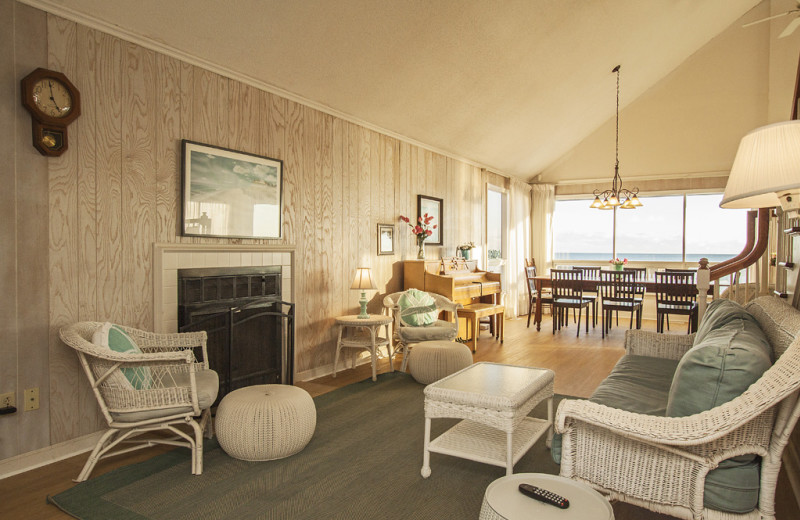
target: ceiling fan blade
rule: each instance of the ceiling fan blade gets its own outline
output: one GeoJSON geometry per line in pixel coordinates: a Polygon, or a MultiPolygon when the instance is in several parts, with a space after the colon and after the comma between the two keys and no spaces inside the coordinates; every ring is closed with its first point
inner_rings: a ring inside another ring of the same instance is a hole
{"type": "Polygon", "coordinates": [[[800,25],[800,17],[797,17],[788,25],[778,37],[779,38],[783,38],[791,35],[800,25]]]}
{"type": "Polygon", "coordinates": [[[768,17],[742,25],[742,28],[744,28],[761,23],[767,21],[775,19],[797,11],[798,10],[792,10],[786,12],[768,17]]]}

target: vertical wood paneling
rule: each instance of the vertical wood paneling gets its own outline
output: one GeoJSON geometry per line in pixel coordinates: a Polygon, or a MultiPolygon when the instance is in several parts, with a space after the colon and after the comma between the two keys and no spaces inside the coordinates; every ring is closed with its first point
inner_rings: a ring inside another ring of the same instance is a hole
{"type": "Polygon", "coordinates": [[[181,85],[181,64],[176,59],[159,54],[156,54],[156,71],[157,83],[156,100],[157,106],[155,123],[156,200],[156,241],[163,243],[174,242],[176,236],[179,232],[178,223],[180,192],[179,182],[180,154],[182,90],[181,85]]]}
{"type": "Polygon", "coordinates": [[[156,236],[156,186],[155,135],[157,106],[155,63],[155,53],[136,45],[126,43],[123,47],[123,62],[122,103],[123,107],[122,142],[122,220],[123,254],[122,261],[123,277],[126,282],[123,292],[125,324],[152,331],[153,323],[152,294],[152,245],[156,236]]]}
{"type": "MultiPolygon", "coordinates": [[[[58,338],[58,329],[79,319],[79,274],[78,176],[77,172],[79,154],[75,150],[81,146],[78,142],[70,147],[70,152],[49,160],[50,258],[50,366],[51,442],[57,443],[83,434],[86,421],[75,420],[76,414],[82,418],[92,410],[82,398],[83,392],[77,391],[73,383],[80,370],[74,353],[63,346],[58,338]]],[[[61,71],[68,77],[77,78],[77,56],[76,49],[77,25],[48,14],[48,68],[61,71]]],[[[94,426],[94,416],[89,423],[94,426]]]]}
{"type": "Polygon", "coordinates": [[[98,61],[95,91],[104,93],[96,99],[96,165],[98,174],[96,178],[98,240],[96,277],[98,298],[97,309],[97,320],[123,322],[123,302],[119,292],[122,287],[122,182],[121,175],[122,153],[121,145],[122,93],[122,75],[121,66],[122,58],[121,41],[104,33],[96,33],[97,44],[98,61]]]}
{"type": "Polygon", "coordinates": [[[42,36],[27,28],[5,31],[0,40],[17,33],[17,71],[5,74],[12,82],[1,86],[14,92],[23,67],[47,66],[64,72],[83,92],[83,115],[70,129],[70,150],[59,159],[41,159],[29,144],[29,119],[13,99],[17,124],[0,126],[5,135],[10,127],[16,141],[15,200],[0,209],[15,212],[7,221],[17,221],[16,261],[27,268],[43,261],[41,274],[18,273],[6,262],[0,281],[6,285],[10,277],[19,287],[36,285],[33,279],[50,278],[38,305],[35,289],[17,297],[34,311],[17,313],[17,323],[35,323],[35,310],[49,303],[50,316],[41,317],[42,345],[37,358],[35,332],[26,347],[26,358],[16,358],[19,339],[0,347],[0,385],[39,385],[51,397],[42,404],[51,428],[34,413],[17,420],[16,425],[36,426],[42,435],[23,433],[29,443],[12,446],[10,452],[31,449],[39,444],[67,440],[95,430],[101,418],[73,355],[55,336],[59,327],[80,319],[110,320],[144,328],[152,328],[152,242],[238,243],[242,241],[179,236],[181,138],[283,159],[283,239],[256,243],[283,243],[295,247],[296,367],[301,372],[331,364],[334,350],[333,317],[358,311],[358,292],[349,289],[356,266],[371,266],[380,291],[371,294],[369,312],[380,312],[383,294],[402,287],[401,259],[416,257],[415,238],[398,218],[401,213],[415,220],[418,193],[444,198],[444,247],[428,246],[429,257],[452,253],[460,241],[482,241],[484,173],[477,168],[378,133],[171,58],[7,0],[0,0],[0,9],[25,11],[40,19],[42,36]],[[376,223],[395,224],[395,255],[378,257],[376,223]],[[49,207],[49,219],[37,225],[31,214],[43,214],[32,194],[38,192],[49,207]],[[27,63],[25,53],[34,52],[37,41],[43,57],[37,62],[27,63]],[[30,176],[38,163],[50,176],[30,176]],[[27,239],[43,231],[45,246],[27,239]],[[25,209],[13,209],[24,198],[25,209]],[[75,392],[76,379],[84,386],[75,392]]]}
{"type": "MultiPolygon", "coordinates": [[[[30,124],[30,118],[17,102],[15,54],[3,51],[0,55],[0,119],[11,124],[0,124],[0,164],[16,166],[0,168],[0,184],[5,188],[0,191],[0,221],[8,224],[0,226],[0,241],[3,245],[4,254],[0,256],[0,293],[3,297],[0,301],[0,330],[5,331],[4,341],[0,342],[0,393],[17,392],[18,341],[17,298],[17,260],[19,244],[17,239],[16,226],[11,225],[17,218],[17,191],[16,172],[19,165],[15,164],[16,149],[24,150],[30,143],[30,133],[23,130],[30,124]]],[[[0,0],[0,49],[13,49],[15,45],[16,3],[11,0],[0,0]]],[[[0,424],[0,460],[19,453],[18,423],[12,420],[2,420],[0,424]]],[[[46,61],[46,48],[42,45],[39,50],[43,52],[46,61]]],[[[43,32],[46,38],[46,25],[43,32]]],[[[40,161],[40,167],[45,161],[40,161]]]]}

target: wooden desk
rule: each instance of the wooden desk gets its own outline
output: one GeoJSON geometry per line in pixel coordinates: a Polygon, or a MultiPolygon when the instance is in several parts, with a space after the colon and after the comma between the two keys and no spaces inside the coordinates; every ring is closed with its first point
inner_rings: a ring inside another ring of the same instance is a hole
{"type": "MultiPolygon", "coordinates": [[[[534,277],[535,288],[538,294],[542,294],[542,289],[552,287],[551,277],[544,275],[534,277]]],[[[542,315],[542,308],[541,299],[537,298],[536,302],[534,319],[537,331],[540,330],[542,315]]],[[[597,291],[600,280],[596,279],[584,279],[582,287],[584,291],[596,292],[597,291]]],[[[654,280],[645,280],[643,281],[637,281],[636,284],[644,288],[645,292],[656,292],[656,284],[654,280]]],[[[712,292],[713,287],[710,287],[708,293],[712,292]]],[[[696,286],[694,289],[696,295],[696,286]]]]}

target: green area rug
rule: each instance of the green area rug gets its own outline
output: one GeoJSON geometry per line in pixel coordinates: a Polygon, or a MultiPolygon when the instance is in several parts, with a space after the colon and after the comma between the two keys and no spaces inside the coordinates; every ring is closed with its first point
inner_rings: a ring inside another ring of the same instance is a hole
{"type": "MultiPolygon", "coordinates": [[[[505,475],[504,469],[435,453],[431,455],[432,475],[427,479],[421,478],[424,426],[423,387],[403,372],[381,374],[377,382],[366,380],[315,398],[318,417],[314,437],[302,452],[286,459],[266,462],[245,462],[231,458],[213,441],[206,441],[202,476],[191,476],[189,450],[178,449],[137,464],[118,469],[80,484],[47,500],[78,519],[241,519],[413,519],[458,520],[478,518],[484,491],[492,481],[505,475]]],[[[515,472],[536,472],[556,474],[558,469],[545,445],[543,438],[515,465],[515,472]]],[[[458,421],[435,418],[432,422],[432,438],[458,421]]],[[[542,403],[531,415],[546,418],[546,403],[542,403]]]]}

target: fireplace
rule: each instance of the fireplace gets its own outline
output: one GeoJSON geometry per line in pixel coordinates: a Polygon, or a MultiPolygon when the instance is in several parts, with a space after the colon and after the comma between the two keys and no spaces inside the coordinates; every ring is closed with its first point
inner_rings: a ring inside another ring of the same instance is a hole
{"type": "Polygon", "coordinates": [[[293,384],[294,331],[294,304],[282,301],[282,266],[273,266],[202,268],[178,269],[178,327],[181,332],[205,330],[208,335],[207,347],[210,366],[220,375],[220,388],[218,402],[226,394],[238,388],[259,384],[293,384]]]}

